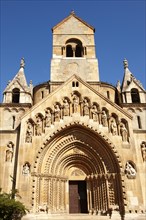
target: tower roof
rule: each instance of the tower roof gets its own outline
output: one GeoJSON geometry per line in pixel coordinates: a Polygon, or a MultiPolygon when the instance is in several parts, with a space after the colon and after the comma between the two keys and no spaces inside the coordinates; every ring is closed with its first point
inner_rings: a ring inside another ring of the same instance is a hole
{"type": "Polygon", "coordinates": [[[21,58],[20,64],[20,68],[18,72],[15,76],[12,81],[9,82],[5,90],[3,91],[5,92],[11,89],[11,86],[12,88],[14,84],[18,84],[24,91],[28,91],[29,90],[26,79],[24,71],[25,65],[25,63],[24,58],[21,58]]]}
{"type": "Polygon", "coordinates": [[[52,32],[58,27],[68,20],[72,17],[76,18],[76,19],[91,29],[95,32],[95,28],[87,23],[75,14],[76,13],[72,10],[70,14],[70,15],[65,18],[60,22],[52,28],[52,32]]]}
{"type": "Polygon", "coordinates": [[[124,76],[122,84],[122,89],[121,87],[122,92],[126,91],[131,83],[132,82],[134,82],[137,86],[143,90],[144,90],[144,89],[140,81],[136,79],[130,70],[129,70],[127,58],[126,60],[125,58],[123,62],[124,66],[124,76]]]}

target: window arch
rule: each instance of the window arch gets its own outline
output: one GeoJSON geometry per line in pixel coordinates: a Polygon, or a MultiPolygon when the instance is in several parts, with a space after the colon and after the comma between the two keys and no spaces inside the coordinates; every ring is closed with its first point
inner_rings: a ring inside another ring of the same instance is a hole
{"type": "Polygon", "coordinates": [[[20,95],[20,90],[18,88],[14,88],[12,91],[12,103],[19,103],[20,95]]]}
{"type": "Polygon", "coordinates": [[[139,93],[138,89],[134,88],[132,89],[131,90],[131,95],[132,103],[140,103],[140,100],[139,93]]]}
{"type": "Polygon", "coordinates": [[[82,42],[79,40],[75,38],[73,38],[66,41],[66,57],[83,57],[84,53],[83,52],[84,50],[83,49],[82,42]]]}

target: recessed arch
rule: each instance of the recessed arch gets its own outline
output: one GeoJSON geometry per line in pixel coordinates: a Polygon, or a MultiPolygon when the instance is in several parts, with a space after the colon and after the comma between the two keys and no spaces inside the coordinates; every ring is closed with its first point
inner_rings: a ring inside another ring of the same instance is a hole
{"type": "MultiPolygon", "coordinates": [[[[98,130],[88,126],[87,124],[77,122],[75,123],[71,123],[65,126],[58,129],[45,139],[44,144],[39,150],[34,164],[33,170],[36,176],[40,177],[43,185],[43,194],[47,195],[48,186],[50,194],[49,201],[46,195],[43,202],[48,201],[49,205],[53,210],[53,204],[56,203],[58,211],[62,205],[61,197],[65,198],[64,195],[64,187],[66,188],[70,179],[70,175],[77,170],[82,174],[86,182],[87,186],[91,191],[92,196],[93,194],[93,186],[95,182],[98,189],[104,191],[105,196],[102,200],[100,207],[98,206],[99,210],[101,206],[105,210],[109,208],[108,204],[113,203],[118,206],[120,210],[123,210],[124,204],[123,192],[121,182],[122,177],[121,174],[121,164],[119,156],[117,153],[116,148],[106,136],[98,130]],[[109,200],[108,194],[111,193],[114,197],[114,199],[109,200]],[[55,191],[56,191],[59,197],[56,197],[55,191]],[[56,189],[54,192],[52,189],[56,189]]],[[[38,195],[38,191],[40,182],[36,182],[36,197],[40,199],[37,200],[38,205],[42,195],[38,195]]],[[[95,209],[96,202],[93,196],[93,209],[95,209]]],[[[80,175],[76,177],[76,178],[80,178],[80,175]]],[[[100,197],[104,195],[101,193],[100,197]]],[[[92,210],[88,210],[89,212],[92,210]]]]}

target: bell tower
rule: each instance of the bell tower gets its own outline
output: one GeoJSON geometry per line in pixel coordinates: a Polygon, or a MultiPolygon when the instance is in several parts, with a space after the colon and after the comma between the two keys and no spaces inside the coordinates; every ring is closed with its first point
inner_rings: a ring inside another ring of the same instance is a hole
{"type": "Polygon", "coordinates": [[[67,80],[71,75],[76,74],[84,80],[89,82],[92,81],[99,81],[99,76],[98,61],[96,57],[94,35],[95,29],[84,21],[75,15],[74,11],[72,11],[71,14],[55,26],[52,28],[53,38],[53,51],[51,63],[51,71],[50,78],[52,82],[63,82],[67,80]]]}

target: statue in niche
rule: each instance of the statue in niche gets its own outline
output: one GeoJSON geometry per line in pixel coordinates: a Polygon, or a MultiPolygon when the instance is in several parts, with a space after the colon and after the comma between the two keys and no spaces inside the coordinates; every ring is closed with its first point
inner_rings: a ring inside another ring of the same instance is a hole
{"type": "Polygon", "coordinates": [[[95,105],[93,105],[91,110],[93,121],[96,121],[94,122],[98,121],[98,113],[97,106],[95,105]]]}
{"type": "Polygon", "coordinates": [[[104,127],[107,127],[108,126],[107,121],[107,115],[105,111],[103,110],[101,114],[101,122],[104,127]]]}
{"type": "Polygon", "coordinates": [[[89,107],[88,100],[85,98],[83,102],[83,112],[84,116],[88,116],[89,114],[89,107]]]}
{"type": "Polygon", "coordinates": [[[28,123],[26,134],[26,140],[24,140],[28,143],[31,143],[32,142],[33,128],[32,124],[33,123],[29,122],[28,123]]]}
{"type": "Polygon", "coordinates": [[[146,142],[142,142],[141,146],[141,150],[143,161],[146,161],[146,142]]]}
{"type": "Polygon", "coordinates": [[[28,175],[30,172],[30,167],[29,163],[25,163],[23,166],[22,174],[24,175],[28,175]]]}
{"type": "Polygon", "coordinates": [[[113,136],[117,135],[117,125],[114,118],[113,120],[112,118],[110,126],[110,130],[113,136]]]}
{"type": "Polygon", "coordinates": [[[51,126],[52,118],[51,112],[50,109],[46,109],[45,114],[46,112],[45,119],[45,127],[50,127],[51,126]]]}
{"type": "Polygon", "coordinates": [[[54,117],[55,121],[60,121],[61,112],[60,108],[58,104],[57,103],[54,107],[54,117]]]}
{"type": "Polygon", "coordinates": [[[69,116],[69,104],[67,99],[66,98],[63,100],[64,104],[63,106],[64,110],[64,116],[69,116]]]}
{"type": "Polygon", "coordinates": [[[128,132],[125,126],[125,124],[121,123],[120,128],[120,133],[122,137],[123,142],[126,142],[128,138],[128,132]]]}
{"type": "Polygon", "coordinates": [[[136,172],[135,168],[131,165],[131,163],[127,161],[126,164],[125,168],[125,172],[128,178],[131,179],[135,178],[136,176],[136,172]]]}
{"type": "Polygon", "coordinates": [[[40,116],[37,116],[36,125],[36,135],[39,136],[42,134],[42,120],[40,116]]]}
{"type": "Polygon", "coordinates": [[[74,93],[73,102],[73,112],[76,113],[78,112],[79,101],[79,97],[75,94],[74,93]]]}
{"type": "Polygon", "coordinates": [[[9,142],[8,146],[7,144],[8,149],[6,151],[6,161],[8,162],[12,162],[14,149],[13,150],[14,144],[11,142],[9,142]]]}

